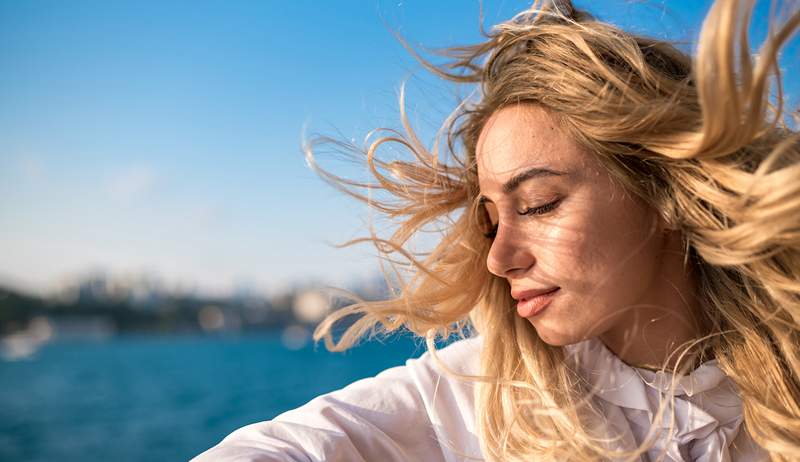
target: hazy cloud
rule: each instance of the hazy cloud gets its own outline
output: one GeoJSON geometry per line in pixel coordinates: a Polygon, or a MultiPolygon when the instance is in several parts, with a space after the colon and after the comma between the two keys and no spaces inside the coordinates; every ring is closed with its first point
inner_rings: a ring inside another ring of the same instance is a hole
{"type": "Polygon", "coordinates": [[[106,189],[113,199],[126,202],[146,197],[149,194],[155,189],[159,180],[159,175],[152,167],[146,166],[130,166],[110,176],[107,184],[106,189]]]}
{"type": "Polygon", "coordinates": [[[46,172],[45,162],[38,156],[34,155],[24,155],[18,159],[18,165],[22,178],[29,181],[36,181],[44,179],[46,172]]]}

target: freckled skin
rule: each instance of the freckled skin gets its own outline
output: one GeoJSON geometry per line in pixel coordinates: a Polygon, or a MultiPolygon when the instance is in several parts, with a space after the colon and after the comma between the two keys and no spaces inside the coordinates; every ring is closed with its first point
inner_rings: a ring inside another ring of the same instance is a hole
{"type": "Polygon", "coordinates": [[[690,274],[682,267],[683,253],[678,234],[665,230],[659,215],[642,201],[615,182],[595,156],[566,135],[546,111],[535,105],[521,104],[504,107],[491,116],[480,134],[476,151],[481,194],[489,199],[487,206],[492,222],[499,225],[486,262],[489,271],[507,280],[513,290],[561,287],[546,311],[528,318],[544,342],[557,346],[570,344],[598,335],[609,348],[631,364],[661,364],[674,346],[699,334],[691,312],[696,309],[690,274]],[[560,176],[537,177],[524,182],[512,193],[506,194],[501,187],[510,177],[532,167],[543,167],[567,173],[560,176]],[[557,198],[563,198],[555,209],[542,215],[521,215],[517,212],[548,203],[557,198]]]}

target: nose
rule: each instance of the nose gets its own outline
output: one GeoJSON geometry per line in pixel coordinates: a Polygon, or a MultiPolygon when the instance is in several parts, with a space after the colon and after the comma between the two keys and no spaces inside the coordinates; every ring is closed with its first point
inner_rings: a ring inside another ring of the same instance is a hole
{"type": "Polygon", "coordinates": [[[500,223],[497,229],[496,234],[487,256],[487,269],[492,273],[499,277],[510,278],[524,274],[533,266],[536,260],[534,256],[529,242],[526,242],[524,234],[521,230],[506,226],[500,223]]]}

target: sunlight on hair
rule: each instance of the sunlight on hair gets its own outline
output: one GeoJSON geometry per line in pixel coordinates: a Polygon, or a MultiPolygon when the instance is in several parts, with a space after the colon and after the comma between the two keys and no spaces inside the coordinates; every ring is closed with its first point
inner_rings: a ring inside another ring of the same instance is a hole
{"type": "Polygon", "coordinates": [[[594,18],[565,0],[539,2],[488,32],[484,42],[443,51],[448,61],[436,66],[407,46],[426,68],[446,80],[476,86],[476,97],[464,101],[444,123],[432,151],[421,145],[406,116],[402,91],[400,112],[405,134],[384,128],[363,149],[328,138],[305,143],[308,165],[334,186],[400,224],[388,239],[372,234],[344,245],[368,241],[378,250],[397,291],[388,300],[358,301],[331,313],[318,325],[313,338],[335,351],[346,349],[363,337],[392,332],[404,326],[424,340],[435,359],[437,340],[483,336],[480,375],[461,375],[436,359],[446,374],[477,385],[478,430],[486,461],[640,460],[643,455],[665,454],[667,448],[657,446],[677,429],[674,395],[666,393],[652,419],[655,423],[638,448],[623,447],[619,435],[605,432],[604,417],[593,397],[600,391],[588,386],[565,349],[545,343],[529,321],[516,315],[507,280],[487,272],[486,261],[492,242],[479,232],[479,193],[476,162],[476,142],[488,119],[499,109],[518,102],[533,103],[555,115],[562,129],[590,152],[625,189],[657,212],[670,229],[681,233],[686,265],[696,274],[707,334],[678,346],[654,377],[671,392],[682,376],[700,362],[712,359],[736,385],[743,404],[744,427],[774,461],[800,460],[800,214],[800,147],[791,108],[784,107],[778,53],[800,26],[796,2],[779,17],[771,17],[772,31],[753,59],[747,34],[754,2],[716,1],[705,19],[695,57],[688,56],[669,43],[628,33],[594,18]],[[313,148],[325,142],[363,158],[373,182],[348,181],[318,167],[313,148]],[[414,234],[447,216],[441,240],[428,252],[417,254],[408,245],[414,234]],[[410,151],[413,160],[384,161],[378,152],[389,143],[410,151]],[[331,334],[336,322],[353,315],[355,319],[337,342],[331,334]],[[438,148],[445,149],[451,161],[441,163],[438,148]],[[769,101],[773,82],[778,93],[769,101]]]}

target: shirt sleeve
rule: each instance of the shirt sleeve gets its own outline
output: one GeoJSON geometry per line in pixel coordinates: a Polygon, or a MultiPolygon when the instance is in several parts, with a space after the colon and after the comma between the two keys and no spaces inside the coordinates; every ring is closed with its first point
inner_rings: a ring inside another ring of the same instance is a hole
{"type": "Polygon", "coordinates": [[[416,359],[409,359],[406,364],[385,370],[374,377],[359,380],[339,390],[319,396],[302,406],[279,415],[272,420],[248,425],[233,432],[215,446],[194,458],[190,462],[326,462],[408,461],[444,462],[444,457],[413,370],[416,359]]]}

